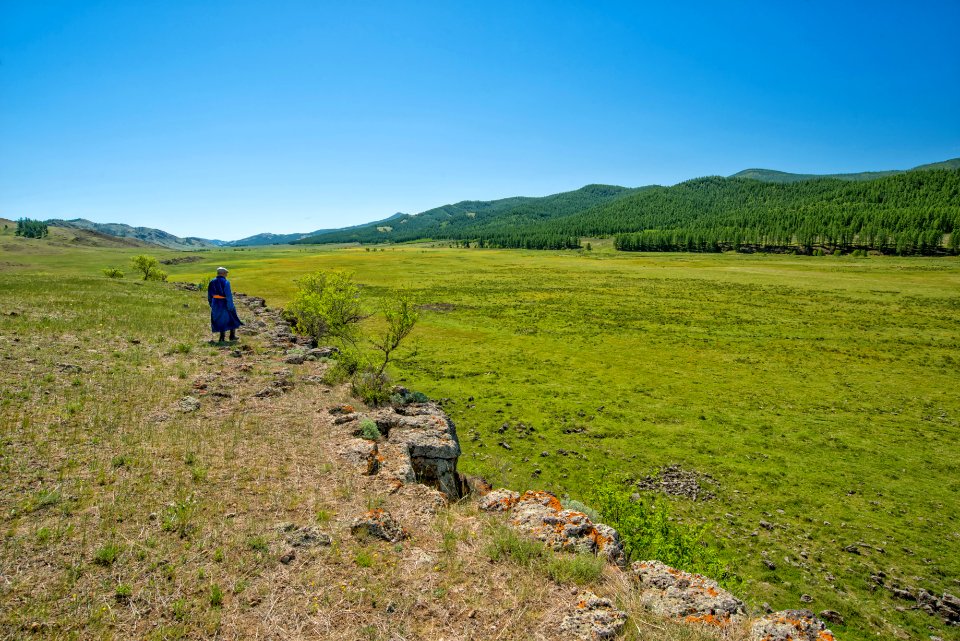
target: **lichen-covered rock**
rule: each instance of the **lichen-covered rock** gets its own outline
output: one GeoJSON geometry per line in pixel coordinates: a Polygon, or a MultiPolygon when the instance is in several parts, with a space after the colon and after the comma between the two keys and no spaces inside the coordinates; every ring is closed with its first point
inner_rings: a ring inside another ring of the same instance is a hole
{"type": "Polygon", "coordinates": [[[178,403],[178,407],[181,412],[187,413],[199,410],[201,405],[200,400],[192,396],[184,396],[178,403]]]}
{"type": "Polygon", "coordinates": [[[834,641],[835,637],[822,621],[815,617],[811,610],[785,610],[766,615],[751,625],[750,641],[834,641]]]}
{"type": "Polygon", "coordinates": [[[408,537],[406,530],[387,512],[381,509],[369,510],[365,515],[354,519],[351,525],[351,533],[355,535],[365,535],[394,543],[398,542],[408,537]]]}
{"type": "Polygon", "coordinates": [[[507,489],[501,488],[492,491],[483,496],[478,499],[478,505],[481,510],[495,512],[505,512],[510,510],[520,498],[520,493],[507,489]]]}
{"type": "Polygon", "coordinates": [[[299,527],[292,523],[284,523],[278,527],[287,543],[293,547],[302,547],[327,546],[332,544],[332,537],[315,526],[307,526],[299,527]]]}
{"type": "Polygon", "coordinates": [[[611,639],[617,636],[624,627],[627,617],[625,613],[615,608],[609,599],[598,597],[591,593],[585,593],[583,599],[576,604],[572,611],[563,618],[560,627],[563,632],[574,639],[588,641],[603,639],[611,639]]]}
{"type": "Polygon", "coordinates": [[[633,563],[632,569],[643,603],[653,611],[664,616],[679,618],[692,622],[699,622],[721,626],[729,624],[733,618],[744,613],[744,604],[713,581],[701,575],[684,572],[671,567],[659,561],[654,560],[633,563]]]}
{"type": "Polygon", "coordinates": [[[527,491],[515,501],[510,513],[512,526],[544,542],[556,550],[590,553],[606,557],[618,564],[624,563],[623,549],[615,529],[605,526],[601,529],[596,526],[585,513],[564,509],[558,498],[552,494],[542,491],[527,491]]]}

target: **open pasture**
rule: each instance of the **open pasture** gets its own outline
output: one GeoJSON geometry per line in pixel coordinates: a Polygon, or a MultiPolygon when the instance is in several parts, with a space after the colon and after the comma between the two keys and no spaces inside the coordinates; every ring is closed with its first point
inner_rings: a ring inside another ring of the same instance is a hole
{"type": "MultiPolygon", "coordinates": [[[[396,288],[409,289],[425,307],[404,359],[393,368],[396,380],[446,402],[463,444],[462,469],[516,489],[542,488],[579,498],[589,496],[590,480],[601,474],[639,480],[670,463],[710,476],[717,482],[704,487],[717,496],[710,501],[670,500],[676,518],[711,523],[711,540],[723,548],[743,582],[737,589],[756,604],[766,602],[775,608],[802,607],[801,595],[811,595],[813,609],[842,612],[847,625],[834,627],[845,640],[925,632],[929,624],[948,636],[937,620],[897,600],[870,578],[883,572],[885,584],[957,592],[960,575],[960,450],[960,263],[957,259],[833,258],[744,255],[617,255],[603,248],[592,253],[471,250],[410,245],[371,252],[362,248],[225,250],[199,253],[201,261],[168,266],[172,280],[202,281],[221,263],[230,267],[234,290],[263,296],[280,306],[293,294],[295,277],[319,269],[349,269],[375,300],[396,288]]],[[[98,277],[101,267],[125,264],[135,250],[99,249],[12,256],[1,277],[11,283],[23,272],[98,277]]],[[[196,342],[207,339],[204,316],[197,311],[196,342]]]]}

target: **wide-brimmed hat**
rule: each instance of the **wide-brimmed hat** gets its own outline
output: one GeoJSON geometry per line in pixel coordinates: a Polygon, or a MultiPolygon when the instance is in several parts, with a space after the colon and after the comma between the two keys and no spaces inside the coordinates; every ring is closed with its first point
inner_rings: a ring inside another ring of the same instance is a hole
{"type": "Polygon", "coordinates": [[[217,273],[228,273],[229,270],[225,267],[221,266],[216,269],[217,273]]]}

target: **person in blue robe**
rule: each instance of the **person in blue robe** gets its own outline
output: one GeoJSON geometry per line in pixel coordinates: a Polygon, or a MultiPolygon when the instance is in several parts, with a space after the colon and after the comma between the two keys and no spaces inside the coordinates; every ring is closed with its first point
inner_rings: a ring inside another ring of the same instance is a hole
{"type": "Polygon", "coordinates": [[[219,342],[225,342],[225,332],[229,331],[229,341],[236,341],[235,330],[243,325],[238,316],[235,308],[230,283],[226,278],[228,271],[225,267],[218,267],[216,278],[212,279],[208,286],[208,300],[211,310],[211,328],[214,333],[219,332],[219,342]]]}

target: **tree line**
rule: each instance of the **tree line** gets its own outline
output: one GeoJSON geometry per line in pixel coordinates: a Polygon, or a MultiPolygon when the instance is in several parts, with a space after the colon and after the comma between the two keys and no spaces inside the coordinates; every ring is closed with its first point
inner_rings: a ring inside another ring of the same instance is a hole
{"type": "Polygon", "coordinates": [[[38,220],[34,220],[27,218],[18,218],[15,235],[30,238],[43,238],[48,236],[48,227],[47,223],[38,220]]]}

